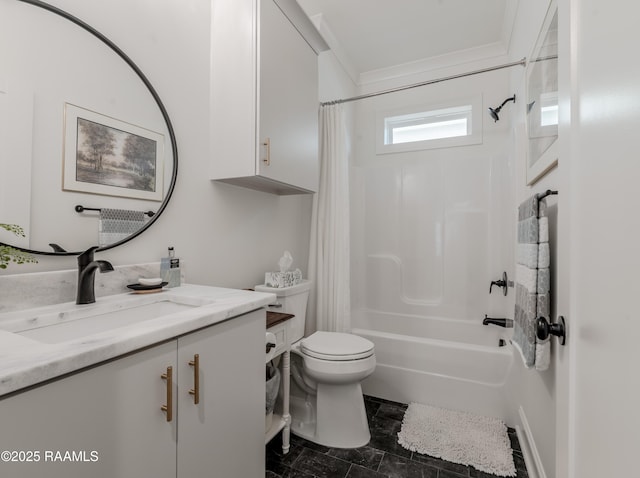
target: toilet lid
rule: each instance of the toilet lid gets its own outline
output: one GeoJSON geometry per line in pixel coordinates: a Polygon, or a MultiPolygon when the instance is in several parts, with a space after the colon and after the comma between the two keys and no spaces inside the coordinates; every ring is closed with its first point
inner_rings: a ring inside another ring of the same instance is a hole
{"type": "Polygon", "coordinates": [[[340,361],[355,360],[369,357],[374,353],[374,344],[370,341],[364,338],[352,334],[333,332],[316,332],[301,341],[301,351],[306,355],[325,360],[340,361]]]}

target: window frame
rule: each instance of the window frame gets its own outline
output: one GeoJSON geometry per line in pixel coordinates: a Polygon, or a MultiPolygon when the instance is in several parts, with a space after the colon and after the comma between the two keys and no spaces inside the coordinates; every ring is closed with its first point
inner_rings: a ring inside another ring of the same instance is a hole
{"type": "Polygon", "coordinates": [[[458,98],[442,102],[426,104],[378,112],[376,116],[376,155],[442,148],[477,144],[481,144],[483,140],[482,135],[483,126],[482,107],[482,95],[472,97],[458,98]],[[427,121],[420,123],[419,118],[455,116],[459,117],[463,114],[462,109],[471,106],[467,126],[468,134],[466,135],[391,144],[385,144],[389,129],[387,123],[390,118],[407,117],[403,119],[398,119],[397,124],[403,122],[419,124],[437,123],[427,121]]]}

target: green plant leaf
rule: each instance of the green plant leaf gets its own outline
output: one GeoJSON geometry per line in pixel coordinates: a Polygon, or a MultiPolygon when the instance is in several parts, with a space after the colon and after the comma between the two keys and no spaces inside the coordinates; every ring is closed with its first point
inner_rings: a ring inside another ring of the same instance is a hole
{"type": "MultiPolygon", "coordinates": [[[[6,269],[11,262],[17,264],[34,263],[38,262],[32,255],[28,253],[7,245],[0,244],[0,269],[6,269]]],[[[0,228],[4,229],[18,236],[25,237],[24,231],[21,227],[17,225],[0,223],[0,228]]]]}

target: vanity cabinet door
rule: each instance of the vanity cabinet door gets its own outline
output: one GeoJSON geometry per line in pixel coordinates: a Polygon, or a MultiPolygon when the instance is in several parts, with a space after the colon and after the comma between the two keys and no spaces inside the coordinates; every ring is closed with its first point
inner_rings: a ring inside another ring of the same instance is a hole
{"type": "Polygon", "coordinates": [[[193,478],[206,476],[229,478],[262,478],[264,473],[265,373],[264,358],[265,310],[259,310],[210,327],[178,339],[178,374],[180,378],[178,402],[178,478],[193,478]]]}
{"type": "MultiPolygon", "coordinates": [[[[169,423],[161,408],[167,397],[166,381],[160,377],[175,361],[177,344],[175,340],[5,398],[0,400],[0,451],[8,451],[14,454],[15,461],[7,461],[4,454],[0,463],[0,476],[16,478],[77,478],[95,477],[124,478],[137,477],[176,478],[176,417],[169,423]]],[[[174,383],[172,392],[174,397],[176,392],[174,383]]]]}

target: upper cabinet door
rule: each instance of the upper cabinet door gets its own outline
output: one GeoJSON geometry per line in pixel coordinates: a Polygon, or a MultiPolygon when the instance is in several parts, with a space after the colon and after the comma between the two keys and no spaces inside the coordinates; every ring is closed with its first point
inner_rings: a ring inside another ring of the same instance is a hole
{"type": "Polygon", "coordinates": [[[261,0],[260,5],[259,42],[259,80],[258,169],[259,175],[315,192],[318,187],[318,68],[317,55],[272,0],[261,0]]]}
{"type": "Polygon", "coordinates": [[[211,115],[211,179],[245,187],[282,195],[317,192],[319,176],[318,147],[318,66],[317,55],[289,19],[272,0],[216,0],[212,7],[211,115]]]}

